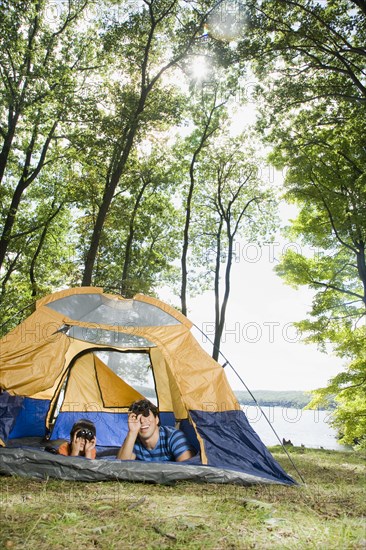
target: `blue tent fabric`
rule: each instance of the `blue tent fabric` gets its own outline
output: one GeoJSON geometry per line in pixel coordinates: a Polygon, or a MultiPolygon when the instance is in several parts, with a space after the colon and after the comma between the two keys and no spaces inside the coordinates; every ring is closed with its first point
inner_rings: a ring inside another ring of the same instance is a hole
{"type": "Polygon", "coordinates": [[[9,439],[25,437],[45,436],[46,432],[45,419],[49,407],[50,401],[48,400],[41,400],[25,397],[24,397],[14,426],[9,435],[9,439]]]}
{"type": "Polygon", "coordinates": [[[20,396],[13,396],[3,390],[0,394],[0,438],[4,443],[13,429],[21,409],[24,398],[20,396]]]}
{"type": "Polygon", "coordinates": [[[205,451],[208,461],[208,465],[223,468],[228,468],[282,483],[293,485],[295,482],[282,468],[272,456],[250,425],[242,410],[221,412],[190,411],[198,432],[204,441],[205,451]]]}
{"type": "MultiPolygon", "coordinates": [[[[127,413],[103,412],[60,412],[57,418],[51,434],[51,440],[65,439],[69,440],[70,436],[70,432],[73,424],[82,418],[86,418],[95,424],[97,437],[97,445],[103,447],[120,447],[126,436],[128,431],[127,422],[127,413]]],[[[160,418],[162,425],[171,426],[175,425],[174,413],[169,412],[160,413],[160,418]]]]}
{"type": "Polygon", "coordinates": [[[42,438],[46,436],[47,432],[45,420],[49,407],[51,401],[19,396],[14,396],[5,391],[0,392],[0,438],[6,443],[15,439],[31,437],[32,438],[42,438]]]}
{"type": "Polygon", "coordinates": [[[93,422],[96,426],[97,442],[99,446],[111,446],[115,447],[120,446],[127,434],[127,415],[123,413],[103,412],[60,412],[56,420],[54,427],[52,431],[51,440],[65,439],[70,440],[70,432],[73,424],[83,418],[87,419],[93,422]]]}

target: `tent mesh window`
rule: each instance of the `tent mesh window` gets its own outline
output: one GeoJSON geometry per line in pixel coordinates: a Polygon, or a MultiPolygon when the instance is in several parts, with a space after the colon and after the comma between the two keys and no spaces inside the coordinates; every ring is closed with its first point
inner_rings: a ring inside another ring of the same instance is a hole
{"type": "Polygon", "coordinates": [[[104,350],[95,352],[95,355],[99,357],[109,368],[125,382],[154,403],[157,403],[157,397],[155,387],[155,383],[149,355],[147,352],[121,352],[104,350]]]}
{"type": "Polygon", "coordinates": [[[171,315],[156,306],[135,300],[119,300],[111,299],[99,294],[83,294],[81,295],[73,295],[48,303],[46,307],[68,316],[69,318],[86,322],[119,326],[134,327],[141,326],[168,326],[180,324],[178,320],[171,315]]]}
{"type": "Polygon", "coordinates": [[[88,342],[100,345],[104,345],[124,348],[129,347],[144,348],[149,347],[147,348],[155,347],[155,344],[144,337],[118,331],[111,331],[99,328],[100,327],[87,327],[71,326],[67,333],[69,337],[88,342]]]}

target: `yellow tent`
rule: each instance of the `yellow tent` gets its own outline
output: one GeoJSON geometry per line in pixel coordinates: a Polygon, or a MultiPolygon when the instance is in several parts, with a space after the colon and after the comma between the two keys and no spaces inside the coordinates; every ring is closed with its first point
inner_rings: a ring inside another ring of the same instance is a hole
{"type": "Polygon", "coordinates": [[[162,423],[180,425],[198,451],[201,464],[232,469],[277,482],[294,483],[274,460],[248,422],[228,382],[223,368],[202,349],[191,333],[192,323],[178,311],[157,299],[141,295],[128,299],[105,293],[100,288],[82,287],[57,292],[38,301],[35,312],[0,341],[0,384],[8,404],[18,399],[13,420],[0,424],[0,435],[4,441],[31,435],[45,436],[49,432],[51,438],[66,438],[74,421],[82,416],[89,418],[96,424],[99,445],[113,447],[121,444],[127,429],[127,409],[132,402],[145,396],[143,385],[138,380],[150,378],[153,395],[146,396],[157,401],[162,423]]]}

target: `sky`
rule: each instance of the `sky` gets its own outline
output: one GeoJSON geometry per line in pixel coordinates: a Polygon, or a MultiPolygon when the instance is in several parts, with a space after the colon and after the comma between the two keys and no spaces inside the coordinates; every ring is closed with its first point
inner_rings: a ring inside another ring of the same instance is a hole
{"type": "MultiPolygon", "coordinates": [[[[330,379],[343,369],[343,362],[332,353],[326,354],[319,351],[315,345],[303,343],[293,323],[305,319],[310,310],[314,292],[306,288],[294,289],[285,284],[273,270],[276,260],[287,247],[302,252],[299,243],[286,242],[279,229],[275,236],[273,245],[261,248],[254,244],[238,244],[236,250],[236,261],[232,264],[231,293],[227,310],[225,328],[220,350],[250,390],[295,390],[308,391],[325,386],[330,379]]],[[[192,330],[200,344],[212,355],[212,345],[199,331],[204,332],[212,341],[214,326],[214,292],[208,292],[188,300],[188,317],[200,330],[192,330]]],[[[246,128],[250,128],[256,120],[256,108],[251,99],[251,90],[254,83],[254,77],[249,76],[238,97],[233,99],[231,134],[236,137],[246,128]],[[245,97],[246,105],[236,100],[245,97]]],[[[279,190],[283,181],[283,174],[266,165],[261,165],[262,177],[279,190]]],[[[296,217],[296,209],[283,201],[279,206],[280,226],[288,225],[290,219],[296,217]]],[[[246,390],[231,366],[225,366],[226,372],[233,390],[246,390]]],[[[165,289],[159,292],[160,299],[180,308],[180,299],[165,289]]],[[[196,58],[194,68],[195,76],[205,78],[205,59],[196,58]]],[[[218,361],[222,364],[226,361],[221,357],[218,361]]],[[[257,152],[265,156],[265,151],[257,152]]]]}
{"type": "MultiPolygon", "coordinates": [[[[306,391],[325,386],[328,380],[342,370],[342,360],[333,355],[320,352],[315,345],[302,343],[300,335],[292,323],[304,319],[310,309],[314,293],[310,289],[304,288],[295,289],[285,284],[273,269],[282,250],[288,247],[299,249],[298,244],[285,241],[278,231],[272,245],[267,245],[261,248],[254,244],[238,244],[236,250],[236,260],[233,264],[230,295],[221,349],[226,358],[251,391],[260,390],[297,390],[306,391]]],[[[214,326],[214,296],[212,292],[207,292],[188,301],[188,317],[200,330],[193,329],[193,334],[206,351],[212,354],[212,345],[199,331],[203,331],[212,341],[214,326]]],[[[225,370],[233,390],[245,390],[244,386],[230,366],[226,366],[225,370]]],[[[291,207],[283,203],[280,210],[283,225],[294,213],[291,207]]],[[[178,297],[163,291],[158,297],[179,307],[180,303],[178,297]]],[[[221,356],[220,365],[225,362],[221,356]]]]}

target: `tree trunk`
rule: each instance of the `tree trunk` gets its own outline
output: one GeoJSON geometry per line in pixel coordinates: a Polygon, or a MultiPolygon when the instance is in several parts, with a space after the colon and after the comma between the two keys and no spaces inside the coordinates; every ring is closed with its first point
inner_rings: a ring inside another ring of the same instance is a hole
{"type": "Polygon", "coordinates": [[[223,301],[222,301],[219,319],[219,323],[215,325],[215,334],[214,347],[212,357],[216,360],[218,360],[220,351],[221,339],[225,324],[227,306],[230,294],[230,280],[232,264],[234,234],[228,235],[229,241],[228,251],[226,263],[225,278],[225,287],[223,301]]]}
{"type": "Polygon", "coordinates": [[[365,248],[365,244],[364,242],[360,242],[356,244],[358,249],[357,256],[357,266],[360,279],[363,286],[363,301],[366,308],[366,271],[365,248]]]}
{"type": "Polygon", "coordinates": [[[118,184],[128,159],[138,127],[138,120],[139,116],[143,111],[148,92],[143,89],[138,108],[135,114],[133,123],[128,131],[127,136],[126,143],[123,149],[120,160],[110,179],[107,178],[101,206],[98,212],[96,222],[94,227],[88,252],[86,258],[82,282],[82,286],[90,286],[92,283],[92,276],[104,224],[118,184]]]}
{"type": "MultiPolygon", "coordinates": [[[[41,251],[46,238],[49,227],[52,221],[57,215],[60,211],[62,207],[61,203],[58,208],[54,211],[46,221],[43,229],[35,252],[31,261],[29,272],[31,284],[32,292],[32,296],[34,299],[37,295],[37,286],[35,274],[35,266],[38,258],[41,251]]],[[[55,205],[53,201],[52,206],[52,210],[55,205]]]]}
{"type": "Polygon", "coordinates": [[[215,312],[215,332],[213,348],[212,357],[216,360],[218,360],[220,348],[220,342],[221,336],[219,332],[218,328],[220,324],[220,291],[219,287],[220,277],[221,250],[221,236],[223,221],[221,217],[217,234],[216,235],[216,255],[215,276],[214,280],[215,312]]]}
{"type": "Polygon", "coordinates": [[[186,213],[183,240],[183,244],[181,260],[181,270],[182,274],[181,291],[181,310],[184,315],[187,315],[187,293],[188,275],[187,260],[189,244],[189,233],[191,217],[191,211],[192,201],[195,184],[194,170],[197,159],[206,142],[219,127],[217,124],[212,130],[209,130],[214,112],[223,104],[216,105],[216,93],[215,93],[213,105],[209,113],[200,142],[193,154],[189,169],[190,183],[186,205],[186,213]]]}
{"type": "Polygon", "coordinates": [[[44,164],[49,146],[59,121],[57,119],[53,124],[42,148],[42,152],[37,165],[29,176],[29,170],[38,131],[37,125],[34,128],[32,138],[27,151],[25,162],[23,169],[23,173],[14,192],[11,203],[0,240],[0,268],[2,267],[11,238],[11,234],[16,218],[20,202],[25,189],[34,181],[40,172],[44,164]]]}
{"type": "Polygon", "coordinates": [[[127,238],[124,263],[122,274],[121,289],[121,293],[127,297],[128,297],[128,280],[131,262],[131,254],[135,228],[134,225],[138,209],[145,190],[149,186],[149,181],[143,181],[143,184],[140,190],[136,200],[130,220],[129,227],[129,233],[127,238]]]}
{"type": "Polygon", "coordinates": [[[19,116],[19,112],[13,115],[11,108],[9,108],[8,121],[8,130],[4,139],[3,147],[0,153],[0,185],[1,185],[4,175],[12,143],[15,133],[17,123],[19,116]]]}

